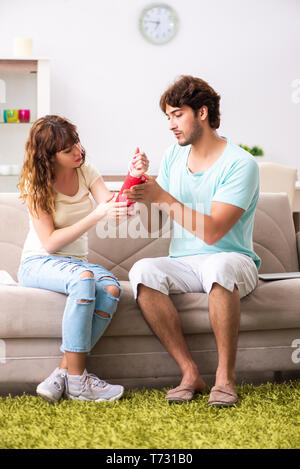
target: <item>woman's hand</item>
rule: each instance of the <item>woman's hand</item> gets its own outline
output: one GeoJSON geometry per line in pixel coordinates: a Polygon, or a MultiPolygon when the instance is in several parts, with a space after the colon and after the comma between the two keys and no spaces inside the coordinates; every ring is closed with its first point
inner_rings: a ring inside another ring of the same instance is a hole
{"type": "Polygon", "coordinates": [[[148,170],[149,166],[149,161],[145,153],[139,151],[139,147],[138,149],[137,147],[135,155],[130,162],[129,167],[130,174],[134,177],[140,177],[148,170]]]}
{"type": "Polygon", "coordinates": [[[125,219],[130,215],[132,208],[127,206],[127,201],[121,202],[114,202],[118,194],[114,194],[113,198],[108,200],[108,202],[100,203],[94,210],[94,212],[100,220],[105,217],[109,220],[116,222],[114,223],[119,223],[125,219]]]}

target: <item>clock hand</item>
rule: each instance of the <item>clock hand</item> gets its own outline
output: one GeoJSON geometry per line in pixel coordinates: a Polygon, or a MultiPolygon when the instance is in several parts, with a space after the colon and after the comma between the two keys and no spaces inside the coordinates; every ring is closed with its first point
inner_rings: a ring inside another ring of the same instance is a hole
{"type": "Polygon", "coordinates": [[[147,23],[154,23],[158,25],[161,23],[158,21],[151,20],[147,20],[147,23]]]}

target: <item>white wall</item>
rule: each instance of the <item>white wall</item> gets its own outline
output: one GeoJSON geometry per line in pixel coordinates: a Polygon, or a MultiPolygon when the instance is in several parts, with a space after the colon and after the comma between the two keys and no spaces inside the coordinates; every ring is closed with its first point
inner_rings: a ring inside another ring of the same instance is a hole
{"type": "Polygon", "coordinates": [[[12,56],[14,36],[32,37],[34,41],[34,55],[51,58],[51,112],[66,116],[76,123],[90,160],[94,162],[103,174],[125,173],[128,159],[138,145],[146,151],[151,162],[150,173],[156,174],[164,149],[174,141],[168,129],[167,121],[160,110],[158,104],[161,93],[179,74],[193,74],[207,80],[221,95],[222,124],[220,134],[225,135],[235,142],[262,146],[267,159],[300,168],[299,124],[300,120],[300,79],[299,57],[300,53],[300,0],[164,0],[177,11],[180,21],[180,30],[175,39],[165,46],[154,46],[144,40],[138,30],[138,14],[152,0],[0,0],[0,56],[12,56]]]}

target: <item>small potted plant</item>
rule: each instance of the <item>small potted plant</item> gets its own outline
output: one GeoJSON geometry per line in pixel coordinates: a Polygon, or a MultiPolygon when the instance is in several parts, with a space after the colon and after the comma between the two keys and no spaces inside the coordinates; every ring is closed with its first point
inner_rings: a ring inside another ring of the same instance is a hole
{"type": "Polygon", "coordinates": [[[259,147],[257,146],[253,146],[252,148],[242,144],[239,144],[239,146],[247,151],[251,154],[256,157],[262,157],[264,154],[263,150],[259,147]]]}

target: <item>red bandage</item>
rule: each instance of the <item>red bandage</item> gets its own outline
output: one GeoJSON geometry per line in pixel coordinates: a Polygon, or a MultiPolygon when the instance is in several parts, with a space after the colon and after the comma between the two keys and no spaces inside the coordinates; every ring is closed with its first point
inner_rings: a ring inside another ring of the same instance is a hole
{"type": "Polygon", "coordinates": [[[127,197],[123,194],[124,190],[128,190],[135,185],[143,183],[146,180],[145,176],[138,177],[138,178],[131,176],[129,172],[128,172],[120,191],[116,199],[116,202],[121,201],[119,202],[128,201],[127,205],[129,206],[136,202],[130,202],[127,197]]]}
{"type": "MultiPolygon", "coordinates": [[[[129,171],[120,190],[120,191],[116,199],[116,202],[121,201],[119,202],[128,201],[127,206],[129,206],[135,203],[136,202],[129,202],[127,197],[123,194],[124,190],[128,190],[135,185],[145,182],[146,180],[145,176],[137,177],[132,176],[129,171]]],[[[140,153],[139,152],[139,148],[136,149],[136,154],[140,153]]]]}

